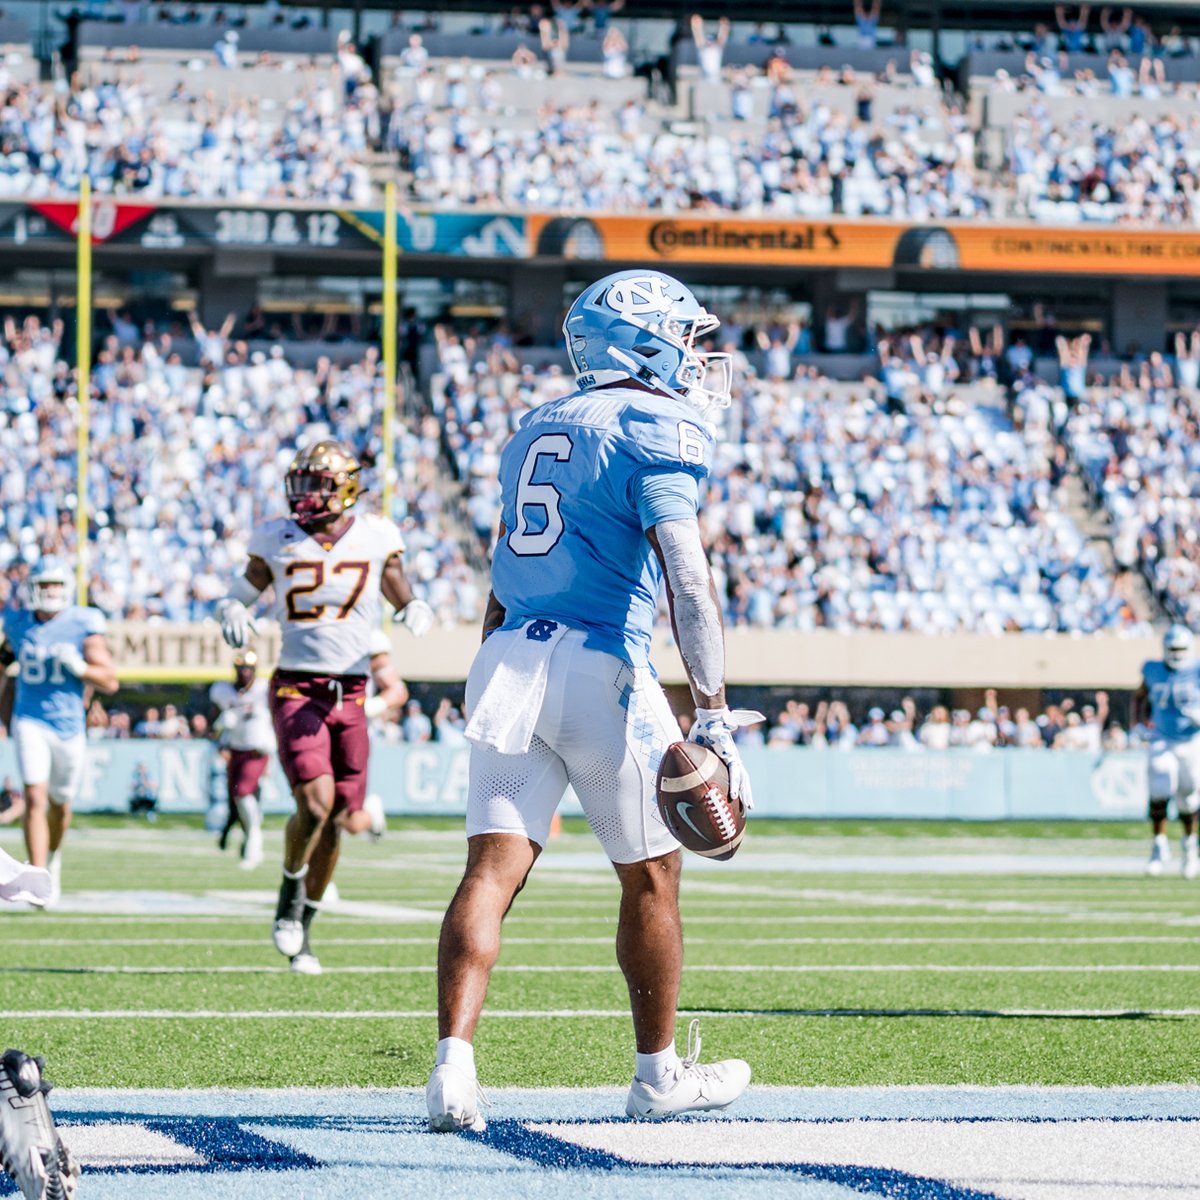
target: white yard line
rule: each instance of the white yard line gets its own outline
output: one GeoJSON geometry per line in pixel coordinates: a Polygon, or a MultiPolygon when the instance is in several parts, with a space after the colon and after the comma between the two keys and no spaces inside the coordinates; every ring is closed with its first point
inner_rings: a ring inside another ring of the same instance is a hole
{"type": "MultiPolygon", "coordinates": [[[[999,936],[995,937],[832,937],[729,938],[687,937],[687,945],[788,946],[878,946],[1009,945],[1196,945],[1195,936],[1153,936],[1115,935],[1090,937],[999,936]]],[[[104,946],[263,946],[265,938],[105,938],[104,946]]],[[[424,946],[437,944],[438,934],[432,933],[424,937],[337,937],[330,939],[338,946],[424,946]]],[[[575,945],[612,946],[615,936],[591,937],[504,937],[504,945],[552,946],[575,945]]],[[[84,943],[78,938],[0,938],[0,946],[80,946],[84,943]]]]}
{"type": "MultiPolygon", "coordinates": [[[[1200,973],[1200,963],[1180,964],[931,964],[924,963],[812,964],[689,964],[688,971],[695,974],[867,973],[1004,974],[1057,974],[1200,973]]],[[[287,967],[252,964],[191,966],[134,965],[105,965],[71,967],[62,973],[84,975],[165,975],[274,974],[285,971],[287,967]]],[[[493,974],[616,974],[620,969],[615,963],[571,965],[557,964],[497,965],[493,974]]],[[[389,975],[434,974],[438,968],[431,964],[325,966],[323,975],[389,975]]],[[[39,973],[42,969],[34,965],[0,968],[5,973],[39,973]]],[[[45,968],[56,973],[62,972],[62,968],[45,968]]]]}
{"type": "MultiPolygon", "coordinates": [[[[1003,1008],[989,1009],[908,1009],[865,1006],[861,1008],[765,1009],[723,1010],[679,1009],[680,1017],[698,1015],[710,1020],[729,1018],[793,1019],[797,1017],[823,1017],[879,1015],[893,1017],[898,1011],[912,1016],[961,1017],[1101,1018],[1144,1017],[1184,1018],[1200,1016],[1200,1008],[1141,1008],[1134,1006],[1118,1008],[1068,1009],[1003,1008]]],[[[39,1009],[35,1010],[0,1010],[0,1020],[100,1020],[173,1019],[231,1020],[315,1019],[346,1020],[376,1019],[437,1019],[437,1010],[357,1010],[279,1009],[275,1010],[153,1009],[111,1009],[101,1010],[39,1009]]],[[[486,1010],[487,1019],[566,1019],[581,1018],[628,1019],[627,1009],[588,1009],[486,1010]]]]}

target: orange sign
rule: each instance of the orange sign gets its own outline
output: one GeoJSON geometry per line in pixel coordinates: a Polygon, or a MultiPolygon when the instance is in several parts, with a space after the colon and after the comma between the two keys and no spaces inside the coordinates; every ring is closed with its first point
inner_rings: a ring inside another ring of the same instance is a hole
{"type": "Polygon", "coordinates": [[[1054,274],[1200,276],[1200,233],[1150,229],[1082,227],[1055,228],[967,223],[915,226],[889,222],[833,220],[779,221],[707,216],[551,216],[532,214],[527,221],[530,246],[537,256],[586,260],[676,263],[705,263],[754,266],[900,268],[1054,274]]]}

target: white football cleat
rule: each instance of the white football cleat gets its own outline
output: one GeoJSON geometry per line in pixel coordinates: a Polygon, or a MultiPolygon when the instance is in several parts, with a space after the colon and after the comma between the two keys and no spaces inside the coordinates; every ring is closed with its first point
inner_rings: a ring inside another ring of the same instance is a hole
{"type": "Polygon", "coordinates": [[[264,860],[263,844],[261,831],[256,829],[246,836],[239,868],[247,871],[256,869],[264,860]]]}
{"type": "Polygon", "coordinates": [[[339,902],[340,896],[336,883],[331,880],[327,885],[319,903],[323,906],[327,904],[331,904],[339,902]]]}
{"type": "Polygon", "coordinates": [[[294,958],[301,953],[304,944],[305,930],[301,921],[281,918],[275,921],[273,927],[273,942],[276,948],[281,954],[290,959],[294,958]]]}
{"type": "Polygon", "coordinates": [[[1145,867],[1145,874],[1149,876],[1160,876],[1171,859],[1169,844],[1165,836],[1156,836],[1153,841],[1151,855],[1145,867]]]}
{"type": "Polygon", "coordinates": [[[1181,872],[1184,879],[1191,880],[1200,875],[1200,848],[1195,837],[1185,837],[1182,841],[1182,861],[1181,872]]]}
{"type": "Polygon", "coordinates": [[[322,968],[318,959],[309,951],[302,951],[291,959],[291,970],[296,973],[313,976],[322,974],[322,968]]]}
{"type": "Polygon", "coordinates": [[[24,1200],[70,1200],[75,1195],[80,1171],[79,1165],[58,1137],[46,1097],[51,1087],[42,1078],[42,1060],[8,1049],[0,1060],[0,1166],[17,1183],[24,1200]]]}
{"type": "Polygon", "coordinates": [[[698,1020],[692,1020],[688,1035],[688,1055],[682,1061],[674,1080],[661,1091],[634,1077],[626,1105],[626,1114],[638,1120],[658,1120],[685,1113],[724,1109],[738,1099],[750,1081],[751,1071],[748,1063],[736,1059],[701,1065],[698,1060],[701,1048],[698,1020]]]}
{"type": "Polygon", "coordinates": [[[375,792],[367,796],[364,802],[363,809],[371,818],[371,824],[368,834],[372,841],[379,841],[386,832],[386,817],[381,796],[375,792]]]}
{"type": "Polygon", "coordinates": [[[450,1132],[464,1130],[481,1132],[487,1127],[479,1108],[486,1100],[476,1078],[460,1067],[445,1063],[435,1067],[428,1082],[426,1093],[430,1129],[435,1132],[450,1132]]]}
{"type": "Polygon", "coordinates": [[[61,899],[62,890],[61,885],[61,859],[60,852],[56,851],[49,854],[47,868],[50,876],[51,888],[50,893],[45,903],[47,908],[57,905],[61,899]]]}

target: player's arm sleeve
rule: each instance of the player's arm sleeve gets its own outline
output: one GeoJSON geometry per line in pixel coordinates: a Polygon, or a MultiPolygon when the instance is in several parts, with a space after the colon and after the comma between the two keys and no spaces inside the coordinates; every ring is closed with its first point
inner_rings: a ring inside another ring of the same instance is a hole
{"type": "Polygon", "coordinates": [[[707,708],[724,706],[725,657],[723,627],[720,608],[694,513],[690,518],[661,521],[648,531],[657,550],[667,582],[667,592],[674,635],[698,705],[707,708]]]}

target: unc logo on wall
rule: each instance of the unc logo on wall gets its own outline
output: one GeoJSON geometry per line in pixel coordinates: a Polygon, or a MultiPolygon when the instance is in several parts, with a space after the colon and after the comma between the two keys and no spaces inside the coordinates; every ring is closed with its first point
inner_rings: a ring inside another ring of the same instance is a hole
{"type": "Polygon", "coordinates": [[[640,318],[668,313],[673,304],[666,292],[667,281],[659,276],[647,276],[616,281],[609,289],[604,301],[624,318],[640,318]]]}

